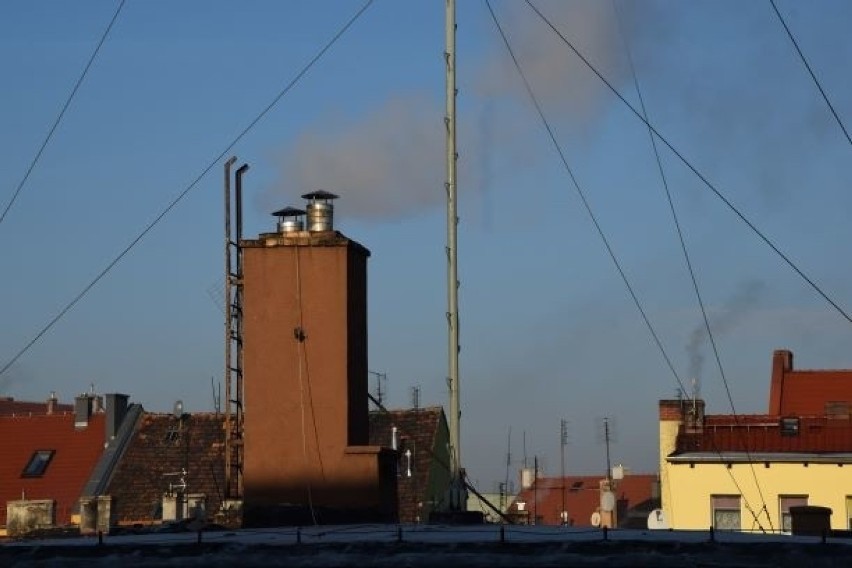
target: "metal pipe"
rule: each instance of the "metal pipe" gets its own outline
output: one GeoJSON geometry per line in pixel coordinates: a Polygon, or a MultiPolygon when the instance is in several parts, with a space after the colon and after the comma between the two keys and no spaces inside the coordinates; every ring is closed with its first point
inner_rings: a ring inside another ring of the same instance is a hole
{"type": "Polygon", "coordinates": [[[232,485],[231,438],[232,434],[231,413],[231,384],[232,376],[231,363],[232,345],[231,338],[232,334],[231,305],[231,235],[232,231],[231,214],[231,168],[237,159],[235,155],[224,163],[224,245],[225,271],[224,278],[225,318],[224,324],[225,342],[225,423],[225,497],[230,499],[232,485]]]}
{"type": "Polygon", "coordinates": [[[244,164],[238,168],[236,172],[236,183],[235,192],[236,208],[235,212],[236,218],[236,233],[237,247],[242,238],[242,177],[246,171],[251,167],[247,164],[244,164]]]}
{"type": "MultiPolygon", "coordinates": [[[[244,403],[243,348],[243,314],[242,310],[243,288],[243,267],[241,243],[242,239],[242,177],[249,168],[249,164],[244,164],[237,169],[235,177],[235,198],[236,232],[235,239],[236,261],[236,289],[234,297],[234,307],[236,319],[236,364],[237,368],[236,379],[236,408],[237,416],[236,423],[241,445],[243,441],[243,428],[245,408],[244,403]]],[[[242,497],[243,493],[242,462],[244,458],[244,445],[239,446],[240,457],[237,488],[238,494],[242,497]]]]}

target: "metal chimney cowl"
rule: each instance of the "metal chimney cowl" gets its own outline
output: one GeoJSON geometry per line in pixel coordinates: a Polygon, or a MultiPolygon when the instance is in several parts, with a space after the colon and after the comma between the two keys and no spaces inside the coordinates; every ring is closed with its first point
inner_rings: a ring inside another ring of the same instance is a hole
{"type": "Polygon", "coordinates": [[[326,232],[334,230],[333,217],[333,213],[334,207],[332,201],[339,196],[324,190],[318,190],[310,193],[303,194],[301,197],[309,201],[306,207],[307,219],[307,229],[311,232],[326,232]]]}
{"type": "Polygon", "coordinates": [[[286,234],[300,232],[304,230],[304,222],[303,218],[305,214],[304,210],[288,206],[272,213],[273,216],[278,217],[277,228],[277,232],[281,234],[286,234]]]}

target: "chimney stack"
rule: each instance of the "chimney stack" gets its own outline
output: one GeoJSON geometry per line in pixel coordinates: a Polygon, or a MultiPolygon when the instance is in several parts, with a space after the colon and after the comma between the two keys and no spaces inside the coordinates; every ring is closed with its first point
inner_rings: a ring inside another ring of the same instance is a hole
{"type": "Polygon", "coordinates": [[[88,425],[90,417],[92,413],[92,403],[93,397],[85,393],[75,397],[75,428],[86,428],[88,425]]]}
{"type": "Polygon", "coordinates": [[[58,401],[55,391],[51,391],[50,395],[47,401],[47,409],[46,414],[51,415],[55,412],[58,401]]]}
{"type": "Polygon", "coordinates": [[[105,434],[107,443],[115,437],[127,413],[128,407],[128,395],[116,393],[105,394],[106,402],[106,419],[105,434]]]}

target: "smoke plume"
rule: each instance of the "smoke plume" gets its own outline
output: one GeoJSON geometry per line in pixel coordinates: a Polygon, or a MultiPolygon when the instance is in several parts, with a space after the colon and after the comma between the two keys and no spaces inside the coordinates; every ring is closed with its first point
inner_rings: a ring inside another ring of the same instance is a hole
{"type": "MultiPolygon", "coordinates": [[[[767,284],[759,280],[752,280],[741,283],[735,291],[733,296],[727,300],[718,313],[708,314],[709,323],[713,336],[717,339],[735,327],[757,304],[767,284]]],[[[706,326],[703,321],[691,331],[686,347],[689,362],[688,373],[688,380],[700,380],[705,358],[703,351],[708,338],[706,326]]]]}
{"type": "MultiPolygon", "coordinates": [[[[371,111],[351,122],[327,119],[306,129],[287,147],[279,159],[280,177],[260,200],[264,210],[282,205],[281,192],[286,188],[288,195],[324,188],[346,197],[340,204],[342,214],[349,218],[384,219],[403,218],[445,203],[445,139],[443,102],[423,93],[391,95],[371,111]]],[[[484,191],[484,180],[495,178],[493,152],[498,151],[500,167],[510,169],[534,160],[527,149],[530,135],[541,136],[537,120],[524,119],[523,126],[506,111],[506,105],[531,109],[520,80],[495,30],[485,60],[459,69],[460,105],[463,97],[473,97],[472,104],[465,104],[458,119],[459,176],[468,194],[484,191]]],[[[517,54],[537,94],[550,112],[581,124],[599,115],[601,104],[599,80],[581,73],[580,65],[558,38],[528,9],[511,3],[500,16],[502,23],[512,35],[517,54]]],[[[606,70],[613,58],[612,47],[618,47],[610,4],[587,0],[566,5],[562,2],[541,2],[540,10],[606,70]]],[[[435,85],[443,86],[443,76],[435,76],[435,85]]]]}

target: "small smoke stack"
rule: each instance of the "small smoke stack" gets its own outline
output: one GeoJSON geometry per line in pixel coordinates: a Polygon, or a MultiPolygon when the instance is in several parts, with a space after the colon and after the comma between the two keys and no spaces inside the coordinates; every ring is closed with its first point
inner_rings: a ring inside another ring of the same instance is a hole
{"type": "Polygon", "coordinates": [[[56,406],[58,403],[58,399],[55,391],[51,391],[50,395],[47,401],[47,408],[46,413],[51,416],[56,410],[56,406]]]}
{"type": "Polygon", "coordinates": [[[339,196],[323,190],[318,190],[301,196],[308,201],[306,208],[308,232],[327,232],[333,230],[333,211],[334,207],[332,201],[339,196]]]}
{"type": "Polygon", "coordinates": [[[272,213],[272,215],[278,218],[277,229],[279,233],[284,234],[299,232],[304,230],[304,222],[303,218],[306,212],[300,209],[288,206],[272,213]]]}
{"type": "Polygon", "coordinates": [[[398,449],[398,430],[396,426],[392,426],[391,431],[391,449],[396,450],[398,449]]]}

